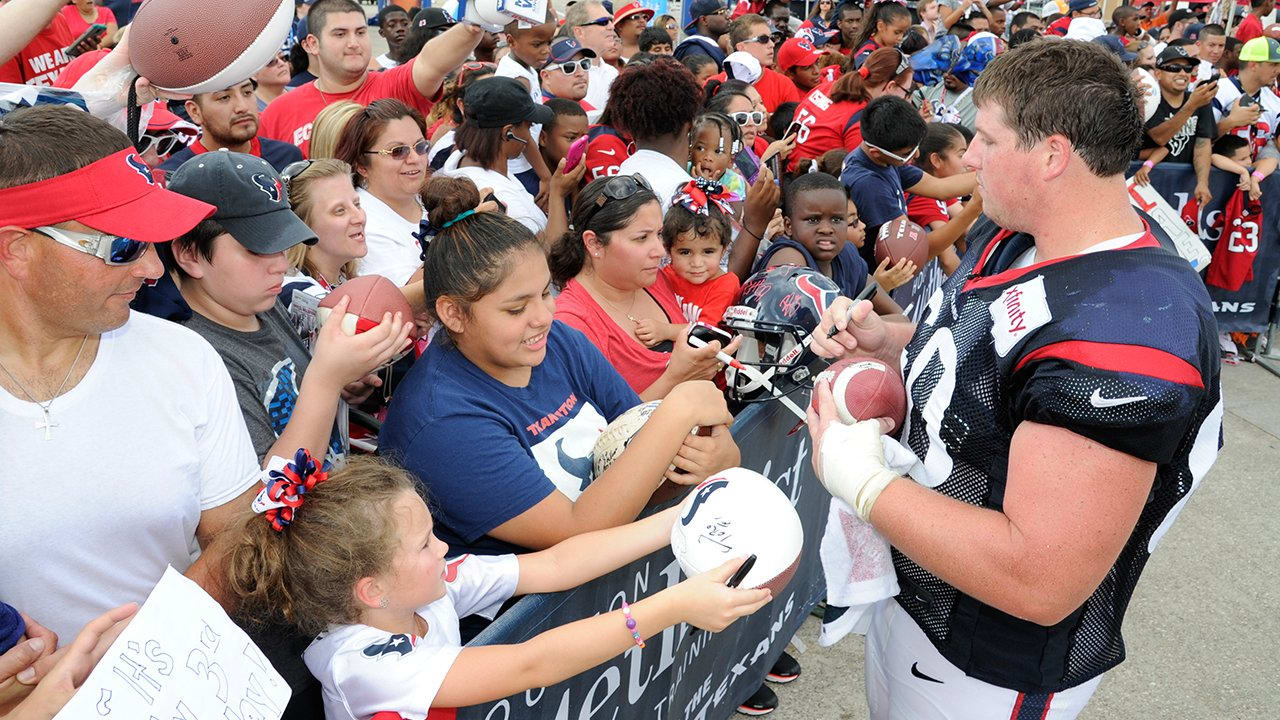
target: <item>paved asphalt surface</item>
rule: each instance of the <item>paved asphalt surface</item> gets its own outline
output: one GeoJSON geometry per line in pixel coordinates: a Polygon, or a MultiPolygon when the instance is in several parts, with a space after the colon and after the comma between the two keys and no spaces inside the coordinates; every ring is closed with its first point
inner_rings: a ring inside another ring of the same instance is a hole
{"type": "MultiPolygon", "coordinates": [[[[1223,379],[1227,410],[1224,422],[1225,445],[1215,465],[1149,561],[1126,616],[1124,627],[1128,659],[1108,674],[1081,718],[1088,720],[1175,718],[1182,720],[1214,720],[1280,717],[1280,673],[1276,666],[1280,642],[1280,380],[1254,364],[1224,367],[1223,379]]],[[[817,647],[818,621],[811,617],[798,635],[806,650],[796,654],[804,669],[799,680],[777,689],[782,704],[771,720],[856,719],[868,717],[863,684],[863,639],[852,634],[831,648],[817,647]]]]}

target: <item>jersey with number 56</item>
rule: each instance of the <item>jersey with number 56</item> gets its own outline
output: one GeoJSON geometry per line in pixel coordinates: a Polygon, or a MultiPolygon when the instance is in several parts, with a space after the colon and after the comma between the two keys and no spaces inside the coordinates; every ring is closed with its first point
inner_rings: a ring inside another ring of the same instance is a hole
{"type": "Polygon", "coordinates": [[[912,476],[943,494],[980,507],[1002,509],[1012,436],[1022,421],[1058,426],[1157,466],[1154,485],[1131,536],[1111,570],[1086,603],[1056,625],[1046,627],[1011,616],[962,593],[894,549],[894,561],[902,592],[897,599],[946,658],[973,678],[1025,693],[1057,692],[1089,680],[1124,660],[1121,620],[1147,558],[1218,455],[1222,411],[1216,326],[1204,284],[1186,261],[1162,248],[1149,232],[1091,252],[1029,265],[1023,264],[1035,241],[984,221],[969,234],[973,241],[958,271],[931,297],[916,333],[902,355],[909,407],[901,438],[924,466],[912,476]]]}

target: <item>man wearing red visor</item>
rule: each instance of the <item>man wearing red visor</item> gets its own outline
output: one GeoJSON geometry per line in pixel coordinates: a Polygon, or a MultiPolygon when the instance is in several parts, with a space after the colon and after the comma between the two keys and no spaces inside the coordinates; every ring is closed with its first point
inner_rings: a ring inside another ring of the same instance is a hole
{"type": "Polygon", "coordinates": [[[213,206],[159,188],[123,133],[87,113],[64,106],[36,106],[0,116],[0,386],[0,434],[6,445],[0,474],[0,601],[18,608],[69,642],[87,622],[120,603],[144,601],[169,564],[207,585],[207,570],[214,562],[209,546],[231,517],[247,508],[258,488],[258,466],[227,369],[209,343],[184,327],[130,311],[129,304],[141,285],[160,276],[162,265],[150,245],[182,235],[214,212],[213,206]]]}

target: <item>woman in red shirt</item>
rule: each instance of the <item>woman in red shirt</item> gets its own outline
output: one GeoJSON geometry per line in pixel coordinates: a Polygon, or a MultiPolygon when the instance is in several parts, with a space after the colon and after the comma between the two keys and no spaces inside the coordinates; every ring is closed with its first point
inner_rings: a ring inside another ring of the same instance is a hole
{"type": "Polygon", "coordinates": [[[102,24],[106,26],[106,31],[99,47],[105,48],[114,46],[116,33],[118,29],[117,21],[113,13],[109,8],[95,5],[94,0],[73,0],[72,4],[62,8],[60,12],[66,21],[72,34],[73,38],[77,38],[93,24],[102,24]]]}
{"type": "MultiPolygon", "coordinates": [[[[697,350],[688,344],[683,332],[680,339],[646,348],[636,335],[640,322],[685,323],[684,314],[669,284],[659,271],[665,252],[661,235],[663,216],[657,199],[647,182],[639,175],[620,175],[594,180],[581,191],[573,207],[571,229],[550,249],[549,260],[553,281],[563,289],[556,302],[555,318],[583,332],[644,401],[662,398],[681,381],[711,379],[722,367],[715,357],[718,342],[697,350]]],[[[736,340],[724,350],[731,356],[736,349],[736,340]]]]}
{"type": "Polygon", "coordinates": [[[908,58],[895,48],[882,48],[873,52],[858,71],[845,73],[835,80],[819,85],[797,108],[793,122],[799,124],[796,148],[791,152],[788,170],[795,171],[801,159],[820,157],[829,150],[841,148],[851,151],[862,143],[860,122],[862,109],[873,99],[885,94],[906,98],[910,90],[912,71],[908,58]]]}

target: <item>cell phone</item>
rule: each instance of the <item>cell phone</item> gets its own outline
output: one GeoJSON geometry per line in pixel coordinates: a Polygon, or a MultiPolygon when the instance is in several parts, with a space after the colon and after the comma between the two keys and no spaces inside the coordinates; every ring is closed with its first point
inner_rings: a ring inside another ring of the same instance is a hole
{"type": "Polygon", "coordinates": [[[1218,82],[1221,76],[1219,72],[1215,70],[1211,75],[1205,82],[1208,83],[1214,83],[1218,82]]]}
{"type": "Polygon", "coordinates": [[[781,161],[778,154],[774,154],[767,162],[770,172],[772,173],[775,184],[781,185],[781,161]]]}
{"type": "Polygon", "coordinates": [[[1253,105],[1257,102],[1249,95],[1245,94],[1239,98],[1238,105],[1242,107],[1248,107],[1253,105]]]}
{"type": "Polygon", "coordinates": [[[589,138],[586,134],[572,142],[567,151],[565,157],[565,162],[564,173],[569,173],[582,161],[589,143],[589,138]]]}
{"type": "Polygon", "coordinates": [[[486,202],[493,201],[503,213],[507,213],[507,208],[506,204],[499,200],[494,193],[491,192],[483,198],[482,202],[486,202]]]}
{"type": "Polygon", "coordinates": [[[726,587],[735,588],[739,586],[753,567],[757,559],[756,554],[751,554],[726,582],[726,587]]]}
{"type": "Polygon", "coordinates": [[[802,126],[800,122],[793,121],[787,128],[783,136],[784,139],[798,133],[802,126]]]}
{"type": "Polygon", "coordinates": [[[107,28],[106,24],[96,23],[89,26],[66,50],[67,55],[71,57],[75,57],[90,49],[89,45],[96,47],[99,40],[105,35],[107,28]]]}
{"type": "Polygon", "coordinates": [[[700,322],[695,322],[689,333],[690,342],[690,346],[699,347],[692,342],[692,338],[696,338],[706,344],[708,344],[713,341],[719,341],[722,348],[724,347],[732,340],[733,336],[725,330],[700,322]]]}

